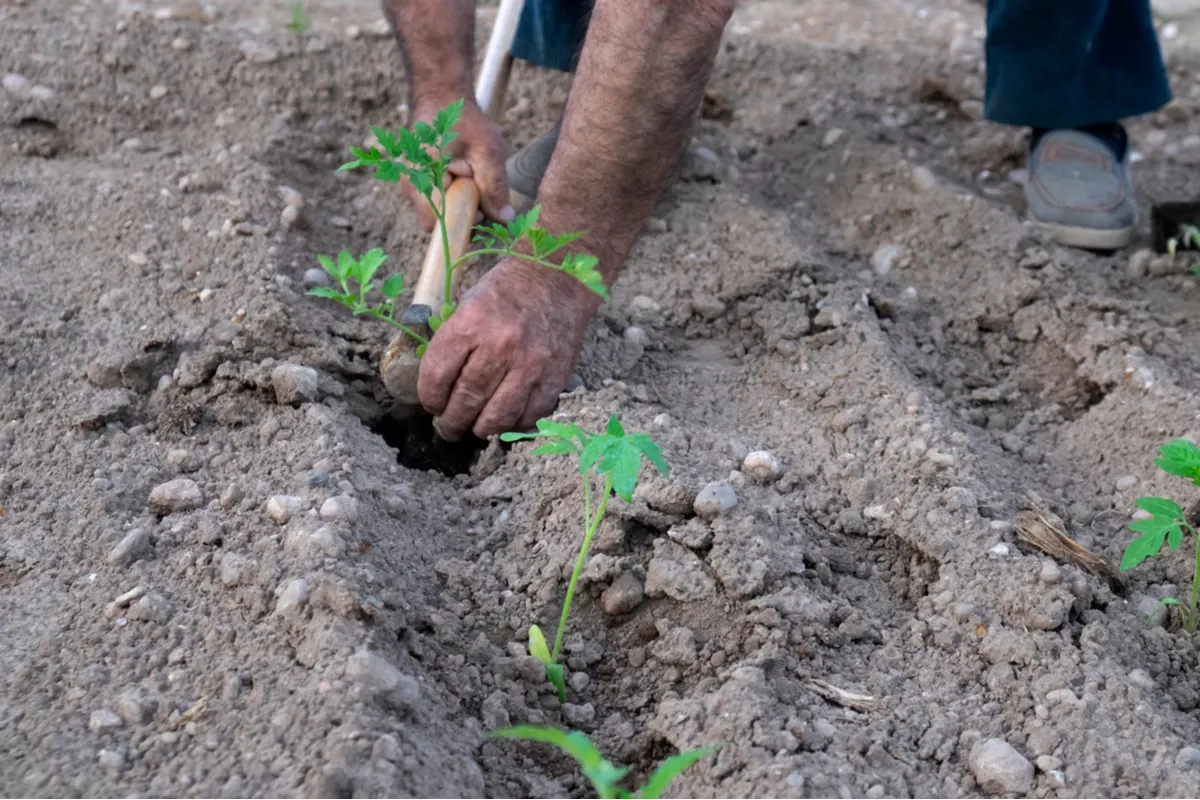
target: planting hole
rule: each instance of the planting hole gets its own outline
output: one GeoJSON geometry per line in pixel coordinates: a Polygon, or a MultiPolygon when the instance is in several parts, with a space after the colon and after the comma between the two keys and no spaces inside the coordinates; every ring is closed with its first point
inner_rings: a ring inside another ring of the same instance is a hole
{"type": "Polygon", "coordinates": [[[402,420],[387,414],[373,429],[388,444],[397,450],[399,463],[412,469],[425,470],[434,470],[448,477],[468,473],[478,454],[487,446],[487,442],[470,434],[461,441],[452,443],[442,439],[435,434],[431,417],[423,414],[418,414],[402,420]]]}

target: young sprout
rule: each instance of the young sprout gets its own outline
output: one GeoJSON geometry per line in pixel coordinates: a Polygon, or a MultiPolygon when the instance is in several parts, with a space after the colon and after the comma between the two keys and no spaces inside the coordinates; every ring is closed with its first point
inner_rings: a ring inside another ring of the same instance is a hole
{"type": "MultiPolygon", "coordinates": [[[[476,226],[473,240],[484,245],[452,260],[450,256],[444,187],[453,155],[448,149],[458,136],[453,130],[461,116],[463,103],[461,99],[437,112],[432,123],[417,121],[410,129],[400,128],[395,133],[379,127],[370,128],[380,147],[349,148],[355,160],[342,165],[338,172],[362,167],[373,169],[376,178],[389,182],[407,179],[428,204],[435,217],[444,256],[444,304],[429,319],[429,327],[435,332],[457,308],[452,299],[453,274],[468,261],[485,255],[520,259],[567,273],[607,301],[609,293],[597,268],[598,259],[591,254],[573,252],[565,254],[555,261],[550,258],[581,237],[582,233],[551,234],[536,226],[541,210],[540,205],[506,223],[493,223],[476,226]]],[[[419,341],[418,355],[423,354],[427,341],[390,317],[380,317],[419,341]]],[[[403,291],[403,276],[395,275],[388,278],[398,290],[403,291]]],[[[327,292],[310,291],[313,295],[336,299],[327,292]]],[[[322,264],[329,273],[325,259],[322,264]]]]}
{"type": "Polygon", "coordinates": [[[659,798],[673,779],[700,760],[720,749],[720,745],[686,751],[664,760],[644,784],[631,792],[621,787],[620,783],[629,772],[629,768],[616,765],[606,760],[585,734],[578,731],[564,732],[553,728],[534,726],[515,726],[488,734],[495,738],[511,738],[552,744],[576,760],[582,772],[592,784],[598,798],[659,798]]]}
{"type": "Polygon", "coordinates": [[[583,486],[584,502],[582,521],[583,539],[568,585],[552,650],[548,646],[539,625],[531,625],[529,631],[529,652],[546,664],[547,678],[555,686],[562,701],[567,701],[563,667],[560,661],[569,613],[579,577],[584,567],[590,546],[606,510],[610,495],[614,492],[626,502],[631,502],[644,457],[663,475],[668,475],[669,469],[657,444],[646,434],[627,434],[615,414],[609,420],[603,433],[591,433],[572,423],[564,423],[546,419],[539,420],[533,433],[503,433],[500,438],[507,443],[524,439],[543,439],[547,440],[532,451],[533,455],[570,454],[576,456],[583,486]],[[603,477],[603,487],[593,510],[593,477],[603,477]]]}
{"type": "Polygon", "coordinates": [[[290,9],[290,18],[287,27],[298,37],[302,37],[308,32],[311,27],[311,20],[304,8],[302,3],[297,1],[292,3],[290,9]]]}
{"type": "MultiPolygon", "coordinates": [[[[1197,605],[1200,600],[1200,534],[1188,519],[1184,509],[1173,500],[1157,497],[1140,497],[1135,502],[1135,506],[1151,515],[1148,519],[1134,520],[1128,527],[1141,535],[1134,539],[1125,550],[1120,567],[1123,572],[1133,568],[1145,560],[1159,554],[1165,541],[1172,551],[1178,551],[1183,542],[1185,530],[1196,542],[1196,549],[1193,580],[1190,595],[1186,604],[1174,597],[1160,601],[1165,605],[1176,605],[1181,609],[1183,629],[1189,633],[1195,633],[1200,624],[1200,615],[1197,605]]],[[[1195,485],[1200,486],[1200,447],[1185,439],[1177,439],[1161,447],[1155,463],[1164,472],[1189,479],[1195,485]]]]}

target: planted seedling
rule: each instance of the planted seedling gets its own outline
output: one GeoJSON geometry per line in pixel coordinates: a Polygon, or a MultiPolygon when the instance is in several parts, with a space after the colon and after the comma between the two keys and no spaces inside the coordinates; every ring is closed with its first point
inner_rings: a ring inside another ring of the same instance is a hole
{"type": "Polygon", "coordinates": [[[603,433],[591,433],[574,424],[544,419],[538,421],[536,433],[503,433],[500,438],[507,443],[524,439],[543,439],[547,440],[532,451],[534,455],[568,454],[576,456],[583,487],[583,539],[568,586],[552,650],[548,646],[540,627],[532,624],[529,630],[529,651],[546,665],[547,678],[555,686],[562,701],[567,701],[563,668],[560,662],[569,613],[579,577],[583,569],[590,546],[606,510],[609,498],[614,492],[626,502],[631,502],[644,457],[664,476],[670,472],[658,445],[646,434],[627,434],[615,414],[609,420],[603,433]],[[593,510],[593,481],[595,477],[603,477],[603,488],[593,510]]]}
{"type": "MultiPolygon", "coordinates": [[[[1121,571],[1126,571],[1159,554],[1165,541],[1172,551],[1178,551],[1183,542],[1185,530],[1196,542],[1196,550],[1193,581],[1187,604],[1174,597],[1161,600],[1161,604],[1178,606],[1181,610],[1183,629],[1189,633],[1195,633],[1200,623],[1197,604],[1200,599],[1200,534],[1188,519],[1185,510],[1173,500],[1159,497],[1140,497],[1135,502],[1136,506],[1150,515],[1148,519],[1135,520],[1127,527],[1140,534],[1126,548],[1120,565],[1121,571]]],[[[1161,447],[1154,463],[1164,472],[1189,479],[1195,485],[1200,486],[1200,447],[1187,440],[1177,439],[1161,447]]]]}
{"type": "MultiPolygon", "coordinates": [[[[452,155],[447,148],[459,135],[453,131],[461,116],[463,101],[459,100],[437,112],[432,123],[418,121],[409,129],[401,128],[394,132],[378,127],[370,127],[379,147],[349,148],[355,160],[342,165],[338,172],[359,168],[373,169],[375,178],[390,182],[407,179],[428,204],[435,218],[444,257],[444,304],[429,319],[429,328],[435,332],[454,312],[456,305],[452,299],[453,274],[467,261],[484,256],[515,258],[567,273],[607,301],[608,291],[596,266],[599,260],[591,254],[571,252],[554,261],[550,258],[583,235],[579,232],[554,235],[537,226],[541,206],[536,206],[507,223],[489,223],[475,227],[473,240],[483,246],[467,252],[458,259],[451,259],[447,221],[445,187],[452,155]]],[[[313,289],[308,293],[340,302],[356,313],[368,313],[398,328],[418,342],[418,355],[422,355],[428,343],[426,339],[399,322],[394,315],[395,298],[404,290],[404,277],[398,274],[391,276],[379,286],[394,289],[395,295],[384,295],[383,300],[372,302],[370,289],[353,293],[313,289]]],[[[324,268],[337,281],[339,276],[330,270],[331,258],[319,257],[324,268]]]]}
{"type": "Polygon", "coordinates": [[[703,758],[720,749],[720,745],[686,751],[664,760],[642,786],[632,791],[627,790],[619,785],[630,769],[610,763],[583,733],[578,731],[564,732],[553,728],[536,726],[516,726],[491,733],[490,737],[519,739],[552,744],[579,762],[582,773],[592,784],[598,798],[659,798],[673,779],[703,758]]]}
{"type": "Polygon", "coordinates": [[[311,27],[311,19],[300,2],[292,2],[290,9],[290,18],[287,27],[298,37],[302,37],[308,32],[311,27]]]}

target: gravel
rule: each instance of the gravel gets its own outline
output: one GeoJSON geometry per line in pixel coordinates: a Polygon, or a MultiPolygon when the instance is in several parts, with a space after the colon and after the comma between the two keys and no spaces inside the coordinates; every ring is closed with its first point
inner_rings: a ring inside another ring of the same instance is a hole
{"type": "Polygon", "coordinates": [[[783,475],[783,470],[781,462],[775,455],[768,451],[753,451],[747,455],[743,461],[742,471],[758,482],[765,483],[773,482],[783,475]]]}
{"type": "Polygon", "coordinates": [[[329,522],[340,521],[351,523],[357,520],[358,514],[358,504],[354,497],[347,495],[341,495],[328,498],[321,506],[319,512],[321,519],[329,522]]]}
{"type": "Polygon", "coordinates": [[[106,709],[98,709],[91,712],[89,720],[89,728],[94,732],[99,732],[120,727],[122,724],[122,719],[118,714],[106,709]]]}
{"type": "Polygon", "coordinates": [[[275,612],[280,615],[292,614],[301,611],[308,602],[309,592],[308,582],[302,578],[294,578],[281,585],[275,608],[275,612]]]}

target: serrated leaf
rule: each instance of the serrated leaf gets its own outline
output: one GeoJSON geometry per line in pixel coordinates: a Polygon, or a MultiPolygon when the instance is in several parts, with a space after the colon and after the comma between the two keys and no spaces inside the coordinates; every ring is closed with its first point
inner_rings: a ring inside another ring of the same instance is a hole
{"type": "Polygon", "coordinates": [[[381,248],[375,248],[368,251],[361,256],[359,260],[359,278],[360,284],[369,285],[377,271],[387,259],[387,256],[381,248]]]}
{"type": "Polygon", "coordinates": [[[405,278],[403,274],[398,273],[390,276],[384,281],[380,288],[380,292],[386,297],[393,300],[403,292],[405,283],[405,278]]]}
{"type": "Polygon", "coordinates": [[[669,476],[669,467],[659,447],[647,434],[639,433],[628,437],[630,444],[637,448],[640,453],[664,476],[669,476]]]}
{"type": "Polygon", "coordinates": [[[550,652],[547,646],[546,640],[539,626],[535,625],[531,625],[528,632],[529,642],[529,653],[549,666],[553,663],[550,652]]]}
{"type": "Polygon", "coordinates": [[[1200,485],[1200,447],[1186,439],[1176,439],[1159,448],[1159,456],[1154,462],[1160,469],[1169,474],[1187,478],[1193,481],[1196,485],[1200,485]]]}
{"type": "Polygon", "coordinates": [[[461,118],[462,113],[464,106],[464,99],[460,99],[439,110],[435,115],[433,123],[433,127],[439,136],[449,133],[457,124],[461,118]]]}
{"type": "Polygon", "coordinates": [[[332,276],[336,277],[338,273],[335,265],[332,259],[326,255],[317,255],[316,258],[325,271],[332,276]]]}
{"type": "Polygon", "coordinates": [[[412,130],[420,144],[430,146],[436,146],[438,138],[438,134],[432,125],[424,121],[415,121],[412,126],[412,130]]]}
{"type": "Polygon", "coordinates": [[[577,451],[576,447],[572,442],[556,439],[540,445],[531,451],[531,455],[551,455],[572,453],[577,451]]]}
{"type": "Polygon", "coordinates": [[[343,303],[348,297],[333,287],[319,287],[310,288],[305,294],[312,296],[335,300],[343,303]]]}
{"type": "Polygon", "coordinates": [[[632,502],[632,496],[641,467],[641,453],[624,438],[616,440],[606,449],[596,469],[597,474],[606,475],[611,482],[613,490],[627,503],[632,502]]]}
{"type": "Polygon", "coordinates": [[[1142,497],[1135,500],[1135,506],[1157,517],[1182,518],[1184,514],[1183,509],[1175,502],[1167,498],[1153,497],[1142,497]]]}
{"type": "Polygon", "coordinates": [[[379,163],[376,169],[374,177],[379,180],[393,183],[398,182],[403,175],[407,173],[398,163],[390,160],[386,160],[379,163]]]}
{"type": "Polygon", "coordinates": [[[597,258],[589,254],[567,254],[558,268],[575,278],[587,288],[607,301],[609,296],[603,277],[596,268],[599,262],[597,258]]]}
{"type": "Polygon", "coordinates": [[[510,242],[515,242],[521,239],[536,223],[540,214],[541,207],[539,203],[525,212],[517,215],[505,226],[508,233],[510,242]]]}
{"type": "Polygon", "coordinates": [[[710,747],[694,749],[680,753],[663,761],[646,782],[635,794],[636,798],[656,799],[660,797],[673,779],[699,761],[720,749],[721,745],[710,746],[710,747]]]}
{"type": "Polygon", "coordinates": [[[548,663],[546,667],[547,680],[556,688],[560,702],[564,703],[567,702],[566,687],[564,671],[564,667],[560,664],[548,663]]]}
{"type": "Polygon", "coordinates": [[[409,176],[410,180],[419,193],[426,197],[427,199],[431,197],[434,185],[434,181],[433,177],[430,173],[422,171],[414,171],[409,176]]]}
{"type": "Polygon", "coordinates": [[[580,456],[579,473],[584,476],[600,459],[613,441],[611,437],[606,434],[591,437],[584,447],[580,456]]]}
{"type": "MultiPolygon", "coordinates": [[[[1157,526],[1150,530],[1144,531],[1142,536],[1135,538],[1127,547],[1123,555],[1120,567],[1121,571],[1126,571],[1137,566],[1148,558],[1155,556],[1160,552],[1167,533],[1167,527],[1157,526]]],[[[1149,519],[1138,522],[1154,522],[1149,519]]],[[[1133,523],[1129,526],[1133,529],[1133,523]]]]}

